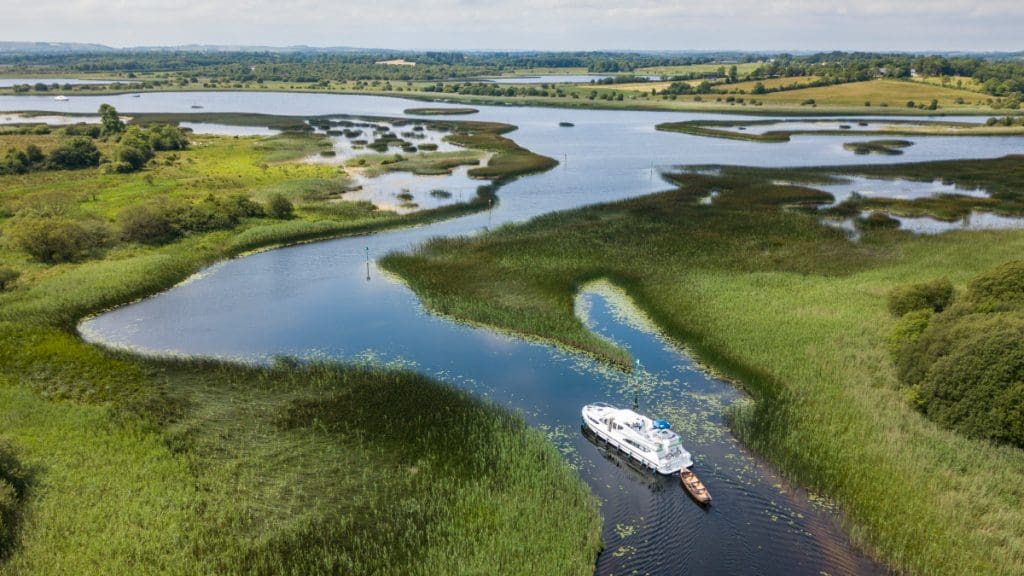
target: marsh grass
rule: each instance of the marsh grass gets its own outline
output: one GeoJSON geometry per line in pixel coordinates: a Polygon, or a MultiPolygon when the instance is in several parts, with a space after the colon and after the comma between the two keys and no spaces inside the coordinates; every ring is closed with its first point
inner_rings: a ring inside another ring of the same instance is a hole
{"type": "MultiPolygon", "coordinates": [[[[755,400],[730,411],[734,432],[794,480],[835,500],[843,509],[843,521],[853,540],[897,570],[928,574],[1017,574],[1024,571],[1024,516],[1019,505],[1024,495],[1024,454],[1019,449],[968,439],[925,420],[905,399],[888,356],[887,339],[893,321],[886,309],[886,296],[894,286],[946,277],[959,288],[980,272],[1021,256],[1024,232],[961,232],[922,237],[890,229],[866,229],[858,243],[848,242],[842,232],[820,225],[817,214],[789,208],[795,202],[812,205],[823,198],[812,186],[772,185],[777,179],[805,183],[827,179],[826,171],[736,169],[713,175],[694,173],[674,175],[677,191],[545,216],[474,238],[436,240],[409,254],[390,254],[382,264],[403,277],[434,311],[564,343],[621,364],[629,358],[597,341],[573,313],[573,295],[590,279],[606,278],[627,291],[668,334],[689,346],[702,361],[742,382],[755,400]],[[698,202],[713,189],[720,193],[709,206],[698,202]]],[[[989,185],[1008,194],[1022,186],[1019,157],[996,160],[849,168],[847,172],[989,185]]]]}
{"type": "Polygon", "coordinates": [[[913,142],[905,140],[894,140],[885,139],[881,140],[875,140],[845,143],[843,145],[844,149],[851,151],[855,154],[859,155],[876,154],[894,156],[903,154],[902,149],[912,146],[913,142]]]}
{"type": "MultiPolygon", "coordinates": [[[[749,127],[780,124],[784,125],[788,122],[800,122],[801,120],[778,121],[774,120],[736,121],[718,120],[690,120],[678,122],[661,123],[656,126],[657,130],[707,137],[767,143],[780,143],[789,142],[794,135],[810,135],[829,136],[849,134],[850,125],[856,120],[846,120],[845,128],[815,130],[801,129],[787,130],[782,128],[761,133],[732,131],[724,128],[737,128],[742,131],[749,127]]],[[[857,131],[857,135],[870,136],[1002,136],[1024,134],[1024,128],[1008,128],[944,121],[926,121],[886,120],[883,127],[876,130],[857,131]]]]}

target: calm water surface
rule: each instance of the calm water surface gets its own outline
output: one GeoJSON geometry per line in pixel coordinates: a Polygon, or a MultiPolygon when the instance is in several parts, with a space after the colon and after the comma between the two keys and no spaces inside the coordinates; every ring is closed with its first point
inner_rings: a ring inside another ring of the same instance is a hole
{"type": "MultiPolygon", "coordinates": [[[[415,296],[402,284],[380,273],[372,260],[392,250],[406,250],[436,235],[468,234],[553,211],[668,189],[658,172],[675,165],[721,163],[767,166],[815,165],[890,162],[894,159],[855,156],[841,148],[848,137],[798,137],[783,145],[700,138],[654,131],[658,122],[717,117],[713,115],[481,106],[474,119],[509,122],[521,127],[511,135],[519,144],[560,160],[558,168],[505,185],[493,210],[423,227],[274,250],[214,265],[170,291],[83,322],[81,333],[90,340],[152,353],[196,354],[261,361],[278,354],[401,362],[524,412],[531,423],[548,433],[603,502],[605,552],[598,558],[598,574],[820,574],[879,573],[885,571],[848,544],[831,513],[822,510],[742,449],[721,422],[724,408],[741,398],[736,389],[696,368],[687,355],[651,332],[626,321],[607,297],[590,291],[580,295],[580,306],[594,330],[628,347],[644,366],[643,377],[635,379],[555,348],[453,323],[426,313],[415,296]],[[707,512],[692,503],[673,479],[642,472],[585,439],[579,430],[579,408],[590,401],[630,404],[637,389],[643,412],[671,419],[696,457],[695,471],[704,478],[716,501],[707,512]],[[576,128],[558,128],[558,121],[572,121],[576,128]]],[[[227,93],[159,93],[133,97],[76,98],[62,104],[80,112],[94,112],[101,102],[110,102],[123,112],[188,112],[197,101],[208,112],[398,115],[418,103],[393,98],[308,94],[227,93]]],[[[993,157],[1024,150],[1018,138],[920,138],[898,162],[970,157],[993,157]]],[[[53,100],[34,97],[0,97],[0,110],[53,110],[53,100]]]]}

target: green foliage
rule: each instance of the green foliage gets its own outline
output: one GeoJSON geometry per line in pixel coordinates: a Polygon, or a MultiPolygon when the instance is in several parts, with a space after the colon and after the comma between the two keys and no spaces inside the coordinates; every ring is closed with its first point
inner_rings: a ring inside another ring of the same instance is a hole
{"type": "Polygon", "coordinates": [[[119,223],[122,239],[126,241],[152,245],[158,245],[172,241],[180,236],[181,232],[175,224],[172,212],[167,206],[155,204],[141,204],[125,208],[119,215],[119,223]]]}
{"type": "Polygon", "coordinates": [[[194,232],[208,232],[218,230],[235,228],[244,218],[265,216],[262,207],[245,196],[237,195],[226,198],[220,198],[210,195],[200,201],[180,208],[172,216],[175,225],[183,231],[194,232]]]}
{"type": "Polygon", "coordinates": [[[114,159],[115,171],[120,172],[134,171],[142,168],[154,155],[153,147],[150,142],[148,136],[137,126],[130,126],[123,133],[114,152],[114,159]]]}
{"type": "Polygon", "coordinates": [[[51,151],[48,158],[48,164],[51,169],[79,169],[98,166],[101,158],[101,154],[92,140],[86,137],[74,137],[51,151]]]}
{"type": "Polygon", "coordinates": [[[864,231],[887,229],[894,229],[900,227],[900,222],[888,215],[882,212],[874,211],[863,217],[857,218],[854,223],[857,229],[864,231]]]}
{"type": "Polygon", "coordinates": [[[6,559],[16,540],[16,531],[22,511],[22,504],[26,494],[30,477],[15,455],[14,451],[10,444],[0,437],[0,561],[6,559]]]}
{"type": "Polygon", "coordinates": [[[890,353],[895,358],[899,356],[904,348],[916,342],[928,326],[935,312],[932,308],[918,308],[900,315],[889,334],[888,343],[890,353]]]}
{"type": "Polygon", "coordinates": [[[1017,260],[1008,262],[991,271],[976,278],[970,283],[965,299],[974,309],[982,311],[999,311],[1009,309],[1018,309],[1024,306],[1024,261],[1017,260]]]}
{"type": "Polygon", "coordinates": [[[102,104],[99,108],[98,112],[101,118],[101,136],[108,137],[119,134],[125,130],[125,124],[121,120],[117,111],[112,105],[106,104],[102,104]]]}
{"type": "Polygon", "coordinates": [[[8,267],[0,267],[0,292],[1,292],[7,289],[17,280],[20,275],[18,271],[8,267]]]}
{"type": "Polygon", "coordinates": [[[275,193],[268,199],[266,212],[269,217],[277,219],[288,219],[294,217],[294,207],[291,201],[283,195],[279,193],[275,193]]]}
{"type": "Polygon", "coordinates": [[[148,128],[148,139],[153,149],[157,151],[180,150],[185,150],[188,145],[188,140],[186,135],[181,129],[176,126],[168,124],[159,124],[148,128]]]}
{"type": "Polygon", "coordinates": [[[16,219],[9,229],[8,240],[16,248],[24,251],[39,261],[47,263],[69,262],[96,255],[101,249],[109,245],[111,238],[109,227],[102,221],[89,219],[75,220],[65,217],[26,217],[16,219]]]}
{"type": "MultiPolygon", "coordinates": [[[[892,349],[900,378],[905,385],[914,389],[919,408],[932,419],[969,436],[1024,446],[1024,293],[1024,261],[1013,261],[976,278],[962,297],[930,321],[909,326],[902,322],[895,327],[892,340],[901,342],[892,349]]],[[[925,308],[927,296],[921,295],[916,300],[910,296],[904,308],[925,308]]],[[[940,290],[943,296],[953,291],[940,290]]],[[[914,286],[903,290],[914,291],[914,286]]],[[[933,306],[927,309],[943,310],[933,306]]]]}
{"type": "Polygon", "coordinates": [[[941,312],[951,304],[954,294],[954,287],[948,278],[942,278],[930,282],[914,284],[895,288],[890,292],[887,298],[888,311],[894,316],[901,317],[911,312],[921,310],[928,310],[934,312],[941,312]]]}

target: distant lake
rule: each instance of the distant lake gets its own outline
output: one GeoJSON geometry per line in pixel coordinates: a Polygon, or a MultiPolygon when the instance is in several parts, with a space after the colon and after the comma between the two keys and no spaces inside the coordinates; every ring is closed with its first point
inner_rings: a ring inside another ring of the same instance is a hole
{"type": "MultiPolygon", "coordinates": [[[[8,88],[13,86],[26,84],[31,85],[42,83],[50,86],[55,83],[62,86],[66,84],[77,85],[86,85],[111,84],[118,81],[106,80],[76,79],[62,78],[0,78],[0,88],[8,88]]],[[[119,82],[129,83],[133,80],[124,80],[119,82]]]]}

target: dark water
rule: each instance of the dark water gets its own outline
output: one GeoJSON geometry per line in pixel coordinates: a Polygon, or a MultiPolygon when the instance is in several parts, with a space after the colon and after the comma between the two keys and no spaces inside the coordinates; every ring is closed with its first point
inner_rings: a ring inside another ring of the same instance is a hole
{"type": "MultiPolygon", "coordinates": [[[[630,347],[645,369],[638,380],[555,348],[457,324],[425,313],[414,295],[403,285],[380,274],[371,260],[391,250],[406,250],[432,236],[473,233],[506,222],[523,220],[546,212],[665,190],[657,171],[677,164],[712,163],[782,166],[884,161],[852,155],[841,147],[850,138],[808,137],[780,145],[709,139],[655,132],[655,123],[699,117],[688,114],[483,107],[474,119],[508,121],[521,127],[513,136],[519,143],[563,162],[552,171],[516,181],[500,189],[500,202],[492,211],[418,228],[274,250],[215,265],[172,290],[82,323],[81,332],[89,340],[155,353],[196,354],[257,360],[280,354],[342,358],[370,358],[412,366],[524,412],[531,423],[548,433],[603,501],[605,552],[598,561],[599,574],[813,574],[876,573],[883,570],[852,548],[836,525],[832,514],[818,509],[804,494],[789,489],[738,445],[722,424],[723,408],[740,397],[732,387],[697,370],[686,356],[648,332],[632,327],[612,313],[605,298],[587,292],[581,302],[596,330],[630,347]],[[592,401],[629,404],[639,386],[642,409],[652,416],[670,418],[696,459],[695,467],[716,500],[707,512],[690,502],[675,480],[635,471],[628,463],[588,442],[579,431],[579,408],[592,401]],[[558,128],[561,120],[575,122],[576,128],[558,128]]],[[[183,111],[198,101],[209,111],[397,115],[415,102],[381,97],[247,93],[160,93],[138,97],[74,98],[69,104],[83,112],[94,111],[101,101],[109,101],[125,112],[183,111]]],[[[921,138],[899,161],[996,156],[1024,149],[1015,138],[921,138]]],[[[0,97],[0,110],[54,109],[52,100],[0,97]]]]}

